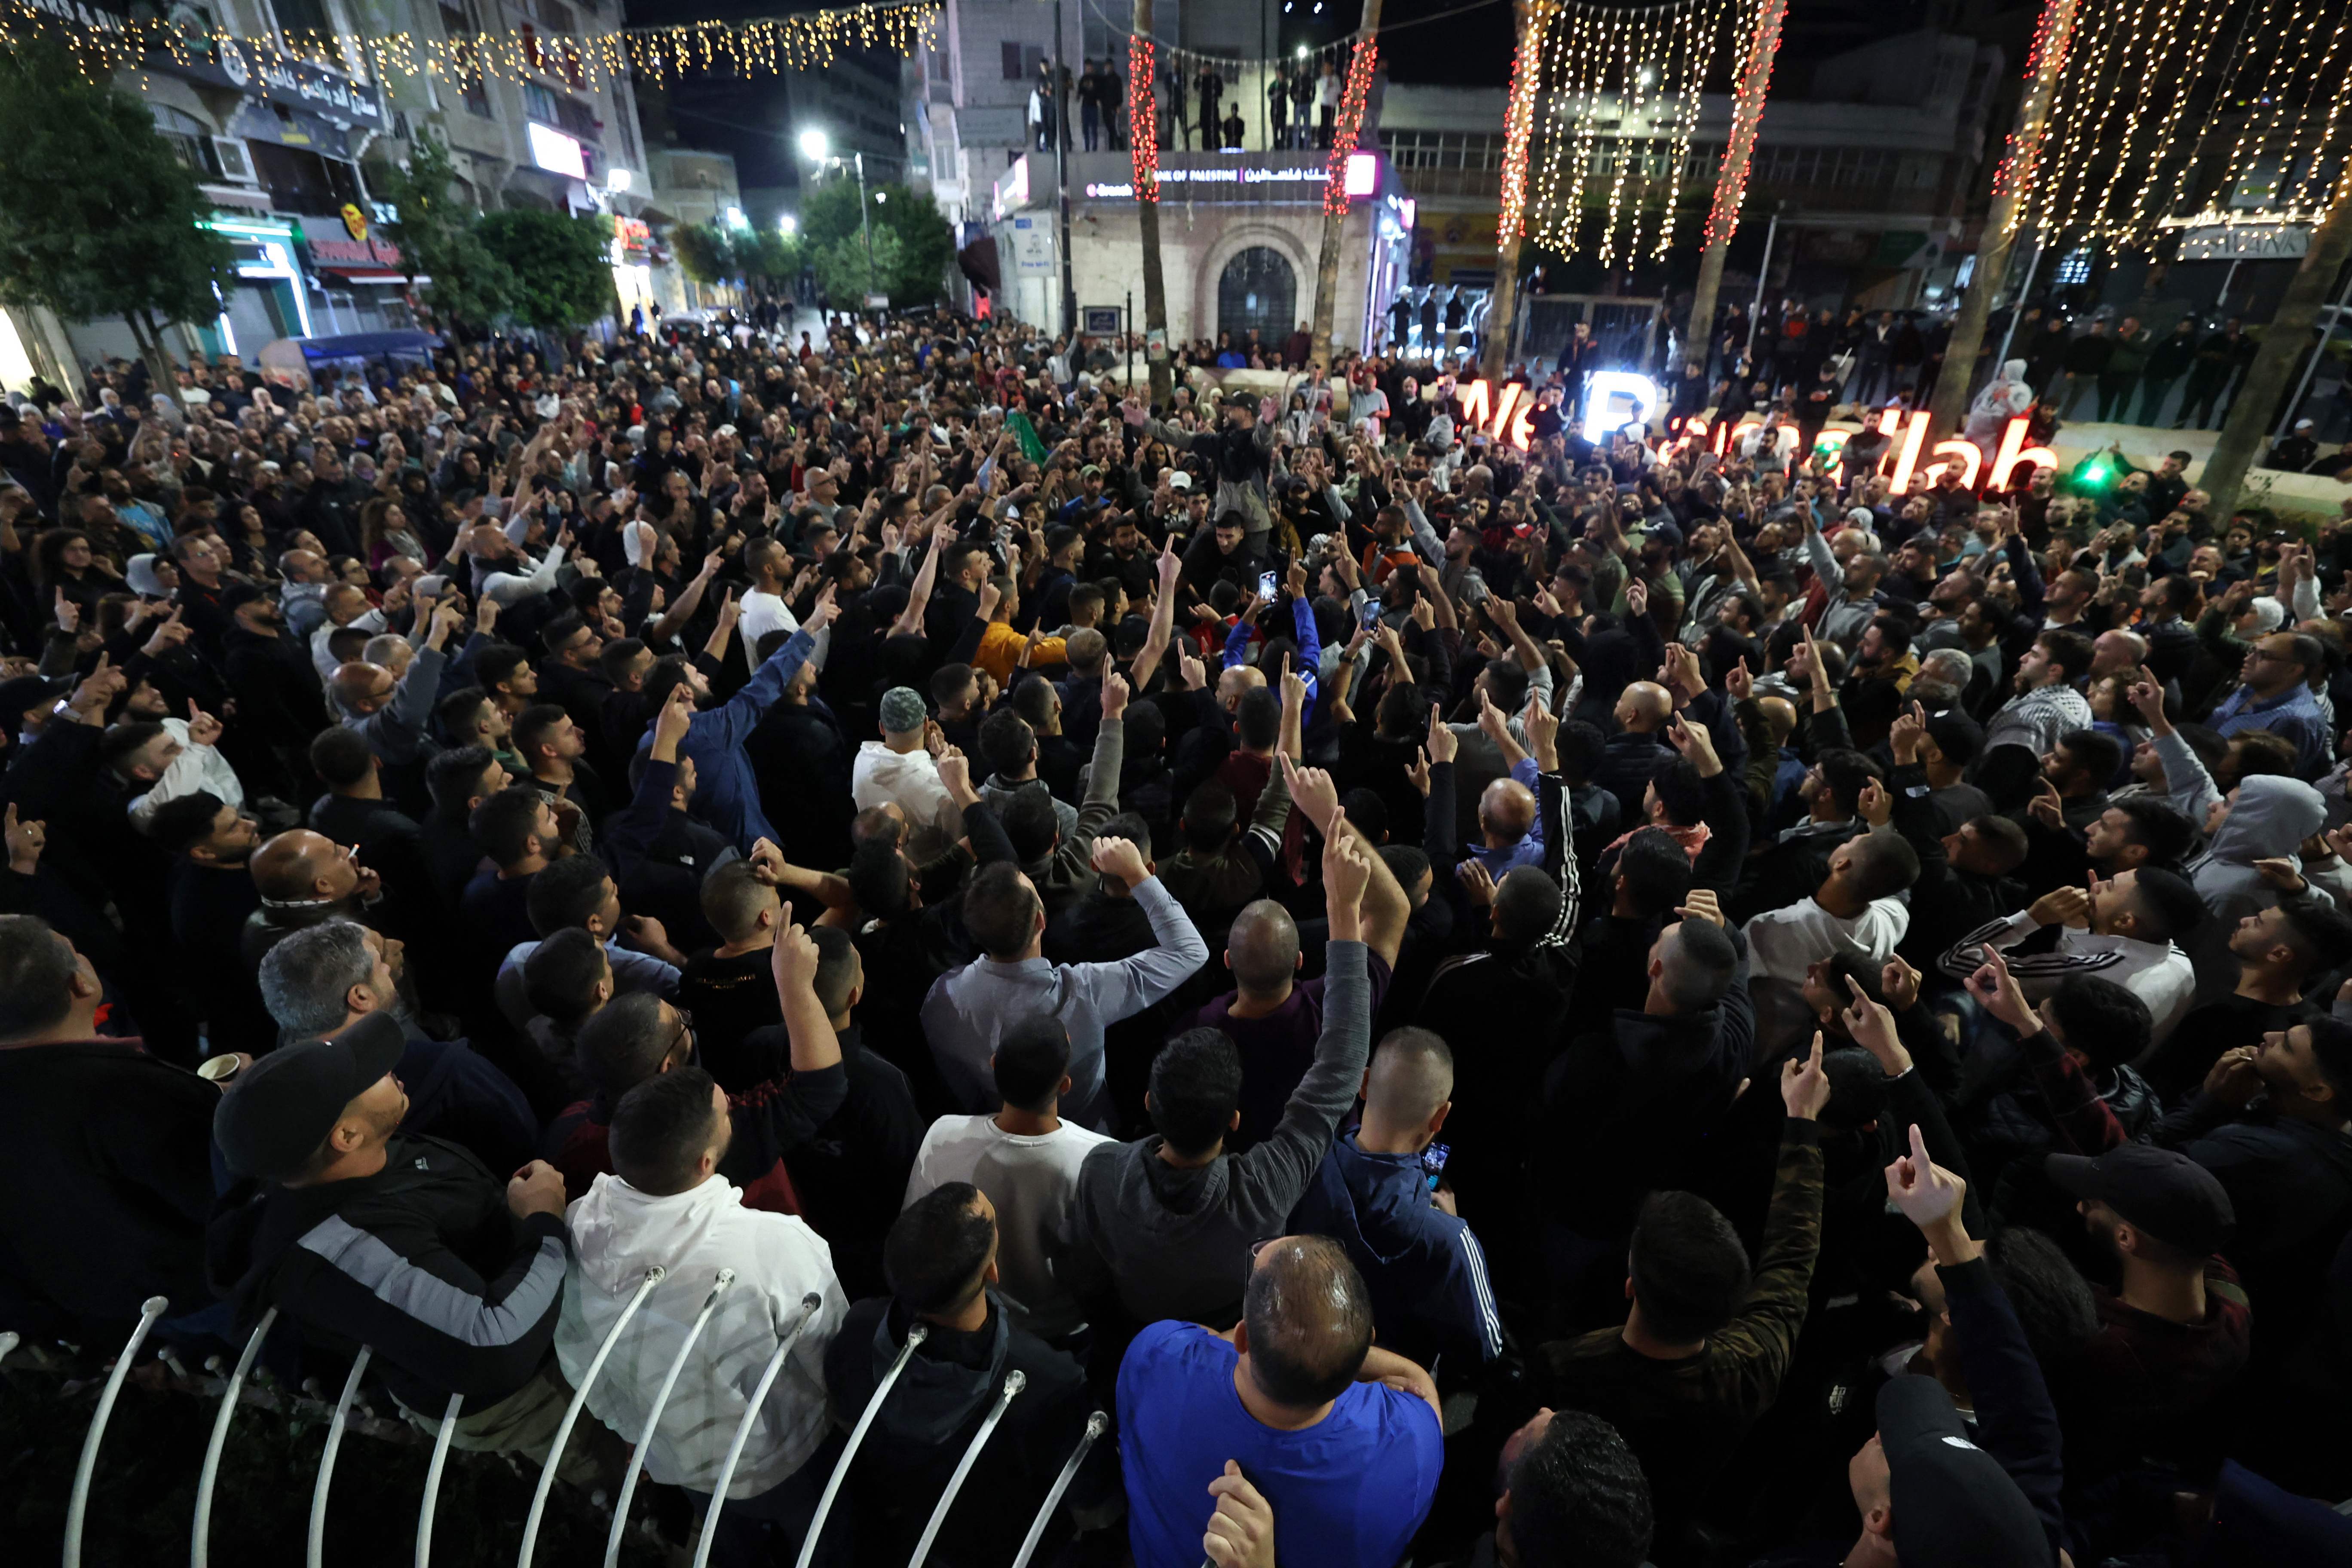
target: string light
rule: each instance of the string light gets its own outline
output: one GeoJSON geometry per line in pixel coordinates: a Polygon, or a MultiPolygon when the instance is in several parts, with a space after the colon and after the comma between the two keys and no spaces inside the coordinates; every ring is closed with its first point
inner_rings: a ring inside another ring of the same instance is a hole
{"type": "Polygon", "coordinates": [[[1348,163],[1357,147],[1378,56],[1377,37],[1367,34],[1358,39],[1344,84],[1341,101],[1332,134],[1323,195],[1326,216],[1344,216],[1349,209],[1345,178],[1348,163]]]}
{"type": "Polygon", "coordinates": [[[1556,7],[1541,3],[1531,8],[1515,52],[1507,93],[1497,231],[1498,249],[1523,233],[1529,133],[1541,79],[1541,48],[1556,7]]]}
{"type": "Polygon", "coordinates": [[[1733,116],[1722,164],[1703,232],[1703,242],[1708,246],[1727,241],[1736,233],[1774,61],[1780,43],[1787,0],[1760,0],[1733,100],[1733,116]]]}
{"type": "Polygon", "coordinates": [[[1137,200],[1154,203],[1158,201],[1156,108],[1153,89],[1155,74],[1155,45],[1150,38],[1130,34],[1129,44],[1128,110],[1129,123],[1129,143],[1137,200]]]}
{"type": "Polygon", "coordinates": [[[346,72],[362,83],[388,76],[436,76],[467,86],[488,77],[519,81],[547,75],[583,88],[634,74],[655,79],[723,69],[742,76],[828,68],[845,48],[873,48],[907,55],[933,43],[941,12],[936,0],[908,0],[730,24],[699,23],[574,35],[525,31],[442,37],[407,31],[365,35],[293,30],[248,35],[224,28],[197,28],[158,18],[133,18],[75,7],[72,20],[45,9],[35,0],[0,0],[0,47],[18,48],[38,37],[63,37],[85,79],[100,82],[158,54],[184,68],[213,63],[226,54],[247,58],[266,71],[275,66],[314,64],[346,72]]]}

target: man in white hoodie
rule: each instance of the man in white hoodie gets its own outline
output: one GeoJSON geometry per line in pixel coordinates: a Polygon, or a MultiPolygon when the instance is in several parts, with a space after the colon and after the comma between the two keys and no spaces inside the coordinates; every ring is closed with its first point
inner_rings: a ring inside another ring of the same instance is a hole
{"type": "MultiPolygon", "coordinates": [[[[668,1271],[623,1331],[587,1402],[595,1417],[632,1444],[643,1431],[653,1400],[696,1319],[717,1289],[712,1313],[675,1386],[644,1463],[649,1479],[687,1489],[699,1510],[706,1507],[731,1438],[771,1354],[807,1312],[803,1300],[814,1292],[820,1302],[767,1396],[730,1483],[711,1561],[726,1566],[766,1561],[770,1529],[793,1546],[801,1541],[832,1466],[832,1423],[822,1363],[848,1309],[826,1245],[800,1217],[743,1208],[740,1190],[715,1172],[732,1135],[725,1092],[700,1068],[682,1068],[649,1078],[621,1099],[609,1127],[614,1174],[602,1174],[567,1213],[573,1244],[555,1343],[561,1367],[574,1387],[653,1266],[668,1271]]],[[[811,1030],[832,1031],[814,987],[817,945],[796,925],[780,939],[777,966],[786,1028],[796,1043],[811,1030]]]]}

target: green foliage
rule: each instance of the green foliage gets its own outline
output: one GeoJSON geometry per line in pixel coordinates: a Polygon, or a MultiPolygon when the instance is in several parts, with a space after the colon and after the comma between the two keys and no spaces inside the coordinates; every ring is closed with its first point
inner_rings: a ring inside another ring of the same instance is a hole
{"type": "MultiPolygon", "coordinates": [[[[875,234],[876,273],[881,288],[899,308],[938,300],[953,248],[952,230],[929,197],[899,183],[868,186],[867,214],[875,234]],[[886,268],[882,261],[885,232],[893,237],[892,261],[886,268]]],[[[823,256],[841,240],[859,238],[858,186],[855,177],[835,177],[806,192],[800,215],[802,239],[824,268],[823,256]]],[[[863,265],[862,241],[858,258],[863,265]]]]}
{"type": "Polygon", "coordinates": [[[222,236],[196,226],[210,214],[194,174],[178,161],[141,101],[85,80],[62,46],[47,40],[22,43],[0,53],[0,303],[46,308],[72,321],[118,315],[151,333],[163,321],[211,321],[219,311],[217,296],[236,284],[232,247],[222,236]]]}
{"type": "Polygon", "coordinates": [[[617,308],[610,259],[610,222],[523,208],[484,215],[477,226],[483,246],[513,272],[518,285],[508,312],[520,323],[542,329],[562,330],[583,325],[617,308]]]}
{"type": "Polygon", "coordinates": [[[872,228],[873,254],[870,275],[864,240],[855,232],[813,252],[818,286],[828,308],[853,310],[862,308],[870,276],[880,291],[889,292],[891,281],[903,263],[903,252],[895,231],[877,224],[872,228]]]}
{"type": "Polygon", "coordinates": [[[668,238],[680,266],[689,279],[705,285],[757,280],[787,286],[799,278],[804,258],[802,244],[772,229],[750,230],[712,223],[674,227],[668,238]]]}
{"type": "Polygon", "coordinates": [[[732,232],[715,223],[678,226],[670,230],[669,243],[682,272],[690,279],[705,286],[718,284],[739,275],[732,232]]]}
{"type": "Polygon", "coordinates": [[[448,323],[484,328],[511,309],[519,288],[515,273],[486,247],[476,228],[480,216],[451,190],[456,173],[446,145],[423,135],[414,142],[408,168],[381,170],[373,176],[378,189],[398,213],[398,222],[385,226],[388,238],[400,248],[406,275],[431,279],[424,292],[426,304],[448,323]]]}
{"type": "Polygon", "coordinates": [[[739,252],[748,248],[755,254],[743,258],[743,268],[750,275],[782,286],[798,279],[806,259],[804,248],[798,237],[789,237],[773,229],[766,229],[746,237],[747,244],[739,247],[739,252]]]}

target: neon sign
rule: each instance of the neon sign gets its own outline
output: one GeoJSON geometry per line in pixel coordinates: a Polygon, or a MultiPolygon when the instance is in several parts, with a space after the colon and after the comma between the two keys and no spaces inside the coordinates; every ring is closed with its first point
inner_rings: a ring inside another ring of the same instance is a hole
{"type": "MultiPolygon", "coordinates": [[[[1905,412],[1890,408],[1882,413],[1877,429],[1893,443],[1877,466],[1888,477],[1891,495],[1910,494],[1915,478],[1926,488],[1936,485],[1947,470],[1956,470],[1959,488],[1974,491],[2006,491],[2021,465],[2053,471],[2059,467],[2056,454],[2047,447],[2027,445],[2029,421],[2021,416],[2008,420],[1990,464],[1973,442],[1956,438],[1927,444],[1930,416],[1927,411],[1905,412]]],[[[1703,416],[1695,416],[1684,422],[1678,438],[1666,448],[1672,454],[1697,442],[1706,444],[1718,458],[1737,448],[1748,433],[1763,429],[1762,421],[1752,417],[1710,426],[1703,416]]],[[[1815,441],[1815,451],[1825,456],[1840,453],[1853,432],[1824,428],[1815,441]]],[[[1829,477],[1842,484],[1846,478],[1843,460],[1832,464],[1829,477]]]]}

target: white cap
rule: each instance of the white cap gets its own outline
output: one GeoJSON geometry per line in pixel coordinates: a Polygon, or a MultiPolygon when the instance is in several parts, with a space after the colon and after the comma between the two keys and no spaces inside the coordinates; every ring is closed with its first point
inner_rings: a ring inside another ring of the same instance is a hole
{"type": "Polygon", "coordinates": [[[1187,471],[1178,470],[1171,476],[1170,484],[1172,490],[1189,491],[1192,487],[1192,479],[1187,471]]]}

